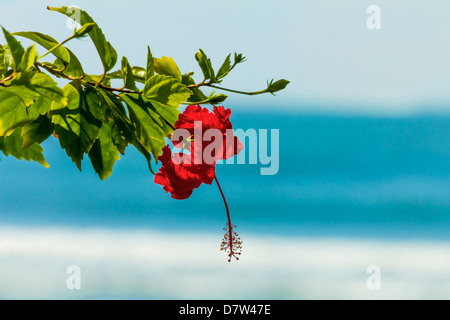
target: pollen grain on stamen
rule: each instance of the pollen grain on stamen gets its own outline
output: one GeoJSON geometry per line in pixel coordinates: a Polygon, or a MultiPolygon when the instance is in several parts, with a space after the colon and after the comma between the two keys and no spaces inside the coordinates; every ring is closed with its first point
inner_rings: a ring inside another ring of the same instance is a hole
{"type": "Polygon", "coordinates": [[[222,240],[221,246],[220,250],[225,252],[227,253],[229,258],[228,261],[229,263],[233,257],[237,260],[239,260],[239,255],[241,255],[242,249],[242,242],[238,234],[233,230],[237,226],[233,225],[232,224],[230,229],[228,222],[225,228],[224,227],[225,234],[222,240]]]}

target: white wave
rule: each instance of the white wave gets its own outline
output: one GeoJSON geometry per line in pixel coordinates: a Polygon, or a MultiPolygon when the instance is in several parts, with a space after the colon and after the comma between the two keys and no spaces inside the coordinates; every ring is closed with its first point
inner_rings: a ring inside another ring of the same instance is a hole
{"type": "Polygon", "coordinates": [[[227,262],[226,255],[218,250],[222,235],[167,232],[139,229],[135,230],[55,227],[25,227],[2,225],[0,229],[0,299],[128,299],[369,299],[450,299],[450,244],[445,242],[408,241],[299,237],[280,237],[257,235],[243,235],[243,253],[239,261],[227,262]],[[369,275],[366,271],[369,265],[377,265],[381,270],[380,289],[369,289],[366,284],[369,275]],[[69,265],[79,265],[81,289],[67,289],[66,281],[71,275],[66,272],[69,265]]]}

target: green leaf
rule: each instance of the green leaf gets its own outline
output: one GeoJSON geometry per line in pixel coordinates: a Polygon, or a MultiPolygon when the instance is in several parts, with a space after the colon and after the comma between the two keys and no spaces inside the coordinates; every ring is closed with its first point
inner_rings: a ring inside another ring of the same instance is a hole
{"type": "Polygon", "coordinates": [[[231,52],[226,58],[222,65],[217,73],[216,78],[217,80],[221,79],[226,76],[231,69],[231,58],[230,60],[231,52]]]}
{"type": "MultiPolygon", "coordinates": [[[[94,25],[89,33],[89,35],[95,46],[102,62],[105,72],[109,71],[113,68],[117,61],[117,53],[110,43],[106,39],[102,31],[98,25],[94,25]]],[[[82,25],[95,22],[86,12],[80,9],[63,6],[59,8],[53,7],[46,7],[52,11],[56,11],[65,15],[82,25]],[[76,21],[74,17],[73,10],[79,10],[79,17],[80,21],[76,21]]]]}
{"type": "Polygon", "coordinates": [[[103,77],[102,84],[110,87],[111,83],[110,79],[111,80],[108,76],[98,75],[91,75],[85,74],[85,75],[83,78],[84,81],[92,82],[96,82],[97,84],[103,77]]]}
{"type": "Polygon", "coordinates": [[[4,46],[0,45],[0,80],[4,74],[8,71],[8,69],[13,67],[13,59],[10,51],[8,45],[4,46]]]}
{"type": "Polygon", "coordinates": [[[216,105],[223,102],[227,99],[228,96],[224,94],[219,93],[221,94],[214,95],[214,93],[213,91],[208,99],[208,103],[213,104],[211,105],[216,105]]]}
{"type": "Polygon", "coordinates": [[[218,72],[216,76],[217,80],[220,82],[219,80],[224,78],[231,70],[233,70],[236,65],[245,61],[246,61],[246,59],[243,55],[239,53],[240,54],[235,53],[234,56],[234,62],[232,66],[231,63],[230,58],[231,54],[228,55],[225,60],[218,72]]]}
{"type": "Polygon", "coordinates": [[[236,65],[240,63],[242,63],[246,61],[246,58],[241,54],[243,53],[235,53],[234,56],[234,63],[232,68],[236,65]]]}
{"type": "Polygon", "coordinates": [[[93,30],[93,29],[96,25],[96,23],[94,22],[84,24],[81,28],[77,29],[75,29],[74,34],[76,38],[84,37],[86,35],[93,30]]]}
{"type": "Polygon", "coordinates": [[[150,48],[148,45],[147,60],[146,70],[145,79],[145,83],[153,76],[155,71],[154,68],[154,59],[151,52],[150,48]]]}
{"type": "Polygon", "coordinates": [[[139,90],[136,86],[135,79],[133,74],[132,69],[126,57],[123,57],[121,63],[121,69],[123,76],[124,83],[124,87],[137,92],[139,90]]]}
{"type": "Polygon", "coordinates": [[[12,133],[15,128],[28,122],[35,119],[30,119],[27,110],[27,108],[19,96],[10,93],[6,91],[0,91],[0,137],[7,136],[12,133]]]}
{"type": "Polygon", "coordinates": [[[0,138],[0,150],[7,156],[11,155],[15,157],[20,160],[24,159],[28,161],[35,161],[47,168],[50,167],[49,166],[43,155],[43,149],[40,144],[36,143],[32,144],[28,148],[24,149],[22,147],[23,143],[23,139],[21,135],[22,128],[17,128],[12,134],[5,138],[0,138]]]}
{"type": "Polygon", "coordinates": [[[124,154],[125,150],[129,142],[133,141],[133,133],[135,130],[130,121],[127,117],[126,111],[122,102],[114,95],[108,91],[97,88],[97,91],[103,102],[108,108],[105,112],[105,117],[109,121],[114,121],[114,124],[112,125],[111,134],[112,139],[115,145],[121,154],[124,154]]]}
{"type": "Polygon", "coordinates": [[[116,71],[108,73],[107,72],[107,76],[111,78],[112,79],[123,79],[123,75],[122,70],[116,70],[116,71]]]}
{"type": "Polygon", "coordinates": [[[66,63],[59,59],[56,59],[54,62],[55,66],[61,70],[63,70],[64,75],[70,76],[76,78],[80,78],[84,76],[85,75],[82,67],[80,62],[73,52],[69,50],[68,50],[70,57],[70,62],[66,63]]]}
{"type": "Polygon", "coordinates": [[[133,66],[132,68],[132,72],[135,79],[137,81],[145,84],[145,80],[147,75],[147,73],[146,69],[137,66],[133,66]]]}
{"type": "Polygon", "coordinates": [[[23,73],[18,73],[13,80],[9,81],[8,86],[4,87],[0,86],[0,94],[4,92],[16,97],[27,107],[34,103],[34,101],[38,98],[40,94],[30,85],[29,80],[29,76],[27,79],[27,76],[22,74],[23,73]]]}
{"type": "Polygon", "coordinates": [[[6,40],[10,49],[11,55],[13,59],[14,65],[14,70],[18,71],[20,67],[22,61],[22,57],[25,51],[21,44],[15,38],[15,37],[10,34],[7,30],[2,27],[3,32],[6,40]]]}
{"type": "Polygon", "coordinates": [[[57,84],[51,77],[44,73],[35,71],[26,71],[17,73],[12,80],[5,82],[6,86],[0,86],[0,92],[4,91],[17,96],[21,99],[26,106],[30,105],[40,96],[44,96],[57,103],[64,105],[68,102],[62,90],[58,86],[57,84]]]}
{"type": "Polygon", "coordinates": [[[284,79],[282,79],[275,82],[273,82],[273,79],[269,84],[268,82],[267,92],[273,93],[284,89],[290,82],[284,79]]]}
{"type": "MultiPolygon", "coordinates": [[[[83,69],[80,62],[70,49],[63,46],[60,46],[50,52],[58,59],[54,63],[57,69],[64,69],[64,74],[74,77],[80,77],[84,75],[83,69]]],[[[43,47],[47,50],[50,50],[55,47],[58,43],[55,39],[48,35],[37,32],[17,32],[12,35],[17,35],[31,40],[35,42],[43,47]]]]}
{"type": "Polygon", "coordinates": [[[143,100],[147,102],[149,108],[153,111],[158,114],[158,115],[162,122],[158,122],[158,123],[165,133],[166,136],[169,136],[174,130],[174,125],[177,120],[180,113],[177,107],[165,105],[160,103],[156,101],[148,101],[144,98],[143,100]]]}
{"type": "Polygon", "coordinates": [[[133,141],[132,133],[122,120],[118,119],[114,119],[115,122],[111,130],[111,137],[114,144],[118,150],[120,154],[124,155],[125,154],[125,150],[129,143],[133,141]]]}
{"type": "MultiPolygon", "coordinates": [[[[191,87],[193,88],[188,88],[191,90],[192,94],[188,99],[187,101],[192,102],[198,102],[207,100],[208,98],[200,89],[196,87],[191,87]]],[[[182,83],[187,86],[196,84],[193,78],[192,77],[193,71],[182,76],[182,83]]]]}
{"type": "Polygon", "coordinates": [[[8,91],[4,91],[0,90],[0,136],[8,136],[16,128],[24,125],[37,119],[39,115],[44,114],[50,110],[51,101],[45,97],[41,96],[32,104],[28,107],[26,106],[21,98],[15,94],[8,91]]]}
{"type": "Polygon", "coordinates": [[[83,88],[79,81],[73,81],[62,88],[68,99],[68,103],[66,107],[55,109],[52,110],[52,121],[55,126],[55,132],[59,139],[61,147],[66,150],[67,154],[81,171],[81,161],[84,157],[84,153],[88,153],[98,136],[102,125],[103,115],[101,101],[94,89],[90,87],[83,88]]]}
{"type": "Polygon", "coordinates": [[[26,71],[27,70],[31,68],[34,64],[36,60],[37,53],[35,47],[34,43],[32,46],[28,47],[24,53],[22,58],[20,70],[26,71]]]}
{"type": "Polygon", "coordinates": [[[117,100],[117,98],[112,98],[111,94],[103,90],[99,90],[100,93],[103,99],[110,109],[115,119],[116,124],[116,128],[113,128],[112,135],[113,140],[115,144],[119,151],[123,154],[125,149],[128,143],[132,144],[146,159],[148,166],[149,170],[154,174],[151,164],[151,155],[138,139],[136,135],[136,129],[129,119],[125,116],[125,110],[122,110],[123,106],[121,102],[117,100]]]}
{"type": "MultiPolygon", "coordinates": [[[[23,37],[31,40],[45,48],[47,51],[59,44],[55,39],[48,35],[37,32],[28,31],[26,32],[16,32],[12,34],[23,37]]],[[[63,46],[59,46],[59,47],[54,49],[51,53],[55,56],[61,60],[66,63],[70,63],[70,58],[69,49],[63,46]]]]}
{"type": "MultiPolygon", "coordinates": [[[[21,77],[22,81],[18,81],[14,84],[17,86],[28,86],[33,90],[39,93],[40,95],[50,99],[51,101],[59,104],[65,106],[67,103],[67,99],[65,96],[63,91],[51,77],[41,72],[25,72],[22,74],[26,77],[21,77]]],[[[10,83],[13,84],[14,82],[10,83]]]]}
{"type": "MultiPolygon", "coordinates": [[[[146,69],[136,66],[131,67],[131,71],[136,82],[145,83],[146,69]]],[[[107,76],[111,79],[123,79],[124,77],[122,70],[118,70],[107,74],[107,76]]]]}
{"type": "Polygon", "coordinates": [[[179,82],[171,76],[158,75],[154,75],[147,81],[143,90],[145,98],[156,101],[165,105],[177,106],[181,103],[185,102],[191,95],[192,91],[188,89],[185,85],[179,82]]]}
{"type": "Polygon", "coordinates": [[[97,173],[101,180],[104,180],[111,175],[116,160],[120,159],[119,151],[114,143],[113,139],[111,134],[114,127],[114,121],[110,120],[108,123],[104,123],[100,131],[97,139],[91,148],[89,152],[89,157],[92,165],[96,173],[97,173]]]}
{"type": "Polygon", "coordinates": [[[126,102],[129,111],[130,117],[136,129],[136,135],[138,139],[149,153],[151,153],[156,160],[161,155],[165,142],[164,138],[174,130],[167,124],[171,122],[172,127],[178,116],[178,111],[176,108],[172,107],[163,106],[157,103],[154,105],[149,101],[144,100],[140,95],[132,94],[121,94],[120,97],[126,102]]]}
{"type": "Polygon", "coordinates": [[[161,58],[155,58],[154,61],[154,69],[158,74],[171,76],[176,79],[180,82],[182,81],[182,76],[180,71],[178,67],[174,61],[173,58],[164,56],[161,58]]]}
{"type": "Polygon", "coordinates": [[[36,143],[40,144],[48,138],[53,132],[53,126],[51,120],[45,115],[40,115],[37,119],[23,126],[22,130],[21,135],[23,139],[23,143],[22,147],[25,149],[36,143]]]}
{"type": "Polygon", "coordinates": [[[131,142],[131,143],[145,158],[146,159],[149,170],[152,174],[156,174],[155,173],[152,168],[151,161],[151,155],[138,139],[133,139],[131,142]]]}
{"type": "Polygon", "coordinates": [[[213,69],[212,64],[210,60],[206,55],[202,49],[200,49],[200,51],[195,54],[195,57],[202,71],[204,76],[204,80],[206,80],[210,79],[211,83],[215,83],[216,81],[215,73],[213,69]]]}

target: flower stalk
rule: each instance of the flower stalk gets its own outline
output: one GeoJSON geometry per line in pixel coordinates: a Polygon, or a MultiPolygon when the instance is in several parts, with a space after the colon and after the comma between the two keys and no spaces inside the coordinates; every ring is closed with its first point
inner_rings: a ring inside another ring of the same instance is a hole
{"type": "Polygon", "coordinates": [[[231,224],[231,218],[228,205],[224,193],[215,174],[214,179],[218,187],[225,205],[227,216],[227,221],[228,219],[227,225],[224,229],[226,232],[223,240],[221,246],[221,251],[228,251],[228,258],[229,256],[228,262],[231,262],[232,257],[236,258],[236,260],[240,260],[237,256],[241,254],[242,246],[242,242],[239,237],[237,233],[233,230],[236,226],[231,224]]]}

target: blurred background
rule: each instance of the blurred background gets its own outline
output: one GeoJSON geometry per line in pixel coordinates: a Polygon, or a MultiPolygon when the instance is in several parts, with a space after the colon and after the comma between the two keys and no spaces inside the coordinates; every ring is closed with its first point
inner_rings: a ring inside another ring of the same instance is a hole
{"type": "MultiPolygon", "coordinates": [[[[450,2],[417,0],[364,2],[355,0],[291,1],[116,1],[1,1],[0,24],[10,31],[40,31],[61,41],[71,35],[65,16],[47,11],[46,6],[75,5],[89,12],[121,56],[126,56],[132,65],[145,66],[147,44],[155,57],[172,56],[183,72],[195,71],[194,79],[202,81],[194,55],[202,47],[217,69],[229,52],[241,52],[249,59],[230,73],[222,86],[250,92],[265,88],[266,80],[285,78],[292,83],[277,95],[245,96],[230,94],[225,106],[232,109],[231,120],[235,129],[279,129],[279,172],[274,175],[260,175],[261,164],[221,164],[215,169],[228,201],[233,221],[243,241],[242,259],[228,263],[226,255],[219,250],[227,217],[217,185],[202,185],[188,200],[175,200],[154,182],[143,157],[130,148],[114,168],[112,176],[101,182],[86,159],[81,174],[53,137],[43,144],[49,169],[2,155],[0,165],[0,298],[7,299],[407,299],[450,299],[450,90],[450,23],[447,18],[450,2]],[[69,290],[66,285],[69,265],[79,265],[81,272],[81,289],[69,290]],[[367,29],[368,7],[374,3],[380,7],[381,30],[367,29]],[[368,286],[370,265],[380,268],[379,289],[368,286]]],[[[90,74],[101,74],[101,63],[89,38],[68,43],[90,74]]]]}

